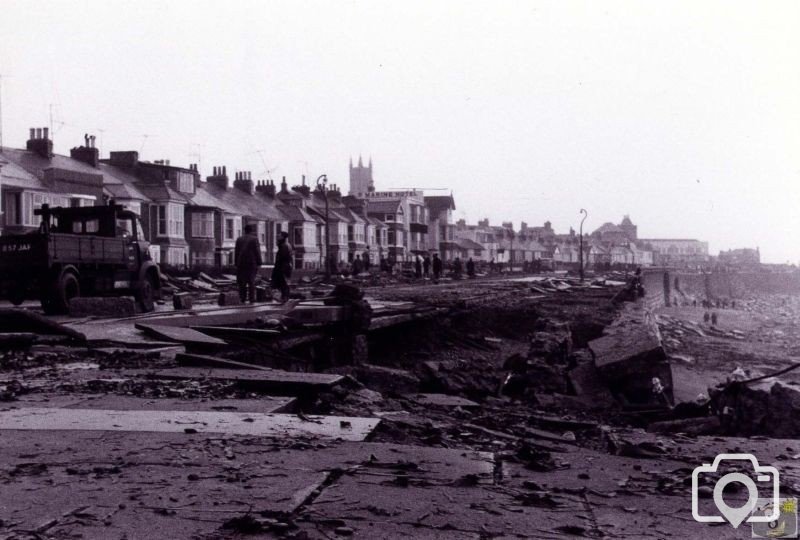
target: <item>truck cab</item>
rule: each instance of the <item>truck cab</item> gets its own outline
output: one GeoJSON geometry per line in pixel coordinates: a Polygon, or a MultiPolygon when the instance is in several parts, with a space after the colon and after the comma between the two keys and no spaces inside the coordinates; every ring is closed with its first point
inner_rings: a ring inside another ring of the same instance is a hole
{"type": "Polygon", "coordinates": [[[150,258],[149,245],[144,236],[139,216],[119,205],[112,204],[105,206],[70,208],[50,208],[46,205],[34,212],[43,219],[37,232],[0,238],[0,286],[4,295],[15,304],[37,295],[47,313],[63,313],[68,311],[70,299],[79,296],[98,296],[133,295],[143,312],[154,309],[154,301],[160,290],[160,276],[157,265],[150,258]]]}

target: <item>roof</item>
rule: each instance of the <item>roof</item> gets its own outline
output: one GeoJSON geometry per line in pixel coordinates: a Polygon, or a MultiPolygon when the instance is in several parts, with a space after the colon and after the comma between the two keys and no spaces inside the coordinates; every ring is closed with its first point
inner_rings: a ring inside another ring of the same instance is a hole
{"type": "Polygon", "coordinates": [[[46,190],[47,188],[38,177],[30,173],[21,167],[12,162],[4,162],[0,161],[0,176],[2,179],[0,185],[4,187],[9,186],[27,189],[42,190],[46,190]]]}
{"type": "Polygon", "coordinates": [[[100,162],[98,169],[103,175],[104,190],[114,198],[123,199],[130,199],[147,200],[146,195],[137,187],[138,179],[121,168],[105,163],[100,162]]]}
{"type": "Polygon", "coordinates": [[[64,169],[87,174],[100,175],[102,170],[93,167],[83,162],[64,155],[54,154],[50,159],[43,157],[34,151],[19,149],[13,149],[4,147],[1,155],[9,161],[14,163],[28,172],[35,175],[41,179],[43,175],[42,171],[52,168],[64,169]]]}
{"type": "Polygon", "coordinates": [[[291,221],[306,221],[315,222],[316,220],[307,212],[301,208],[289,205],[278,205],[277,208],[284,217],[284,219],[291,221]]]}
{"type": "Polygon", "coordinates": [[[283,214],[278,208],[278,202],[268,197],[260,197],[235,187],[224,188],[212,183],[205,182],[197,189],[193,200],[210,202],[214,200],[218,201],[218,205],[206,204],[204,206],[215,206],[226,212],[267,221],[281,221],[285,219],[283,214]],[[202,193],[207,193],[210,198],[202,193]]]}
{"type": "Polygon", "coordinates": [[[424,204],[433,212],[438,213],[446,209],[455,210],[456,208],[454,200],[451,194],[447,196],[424,196],[424,204]]]}
{"type": "Polygon", "coordinates": [[[470,239],[466,238],[456,238],[455,242],[461,249],[484,250],[484,246],[470,239]]]}
{"type": "Polygon", "coordinates": [[[602,224],[599,228],[594,231],[594,233],[600,233],[600,234],[612,232],[624,232],[621,227],[610,222],[605,222],[607,223],[602,224]]]}
{"type": "Polygon", "coordinates": [[[188,202],[188,195],[182,194],[163,184],[138,183],[137,187],[146,197],[155,201],[174,201],[184,204],[188,202]]]}

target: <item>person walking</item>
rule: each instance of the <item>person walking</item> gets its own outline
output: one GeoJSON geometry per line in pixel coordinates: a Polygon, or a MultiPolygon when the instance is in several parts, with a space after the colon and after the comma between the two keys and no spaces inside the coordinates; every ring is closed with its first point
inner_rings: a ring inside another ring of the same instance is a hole
{"type": "Polygon", "coordinates": [[[415,277],[419,279],[420,278],[422,277],[422,262],[418,254],[415,259],[415,277]]]}
{"type": "Polygon", "coordinates": [[[423,277],[428,278],[430,274],[430,272],[431,260],[429,255],[426,255],[423,260],[423,277]]]}
{"type": "Polygon", "coordinates": [[[439,256],[438,253],[434,253],[433,258],[432,265],[434,277],[435,281],[439,279],[442,273],[442,261],[439,256]]]}
{"type": "Polygon", "coordinates": [[[293,256],[291,247],[288,242],[288,232],[281,231],[277,241],[277,252],[274,267],[271,278],[271,287],[280,291],[281,295],[281,302],[284,303],[289,300],[290,289],[288,281],[291,277],[293,266],[292,260],[293,256]]]}
{"type": "Polygon", "coordinates": [[[453,262],[453,270],[454,278],[457,279],[461,279],[463,267],[462,269],[462,263],[459,257],[456,257],[453,262]]]}
{"type": "Polygon", "coordinates": [[[475,264],[472,258],[470,257],[466,263],[466,267],[467,273],[470,278],[474,278],[475,276],[475,264]]]}
{"type": "Polygon", "coordinates": [[[234,252],[234,263],[236,267],[236,276],[240,300],[243,304],[248,299],[253,304],[256,300],[255,281],[259,268],[262,264],[260,245],[256,235],[256,229],[249,224],[244,226],[244,234],[236,240],[234,252]]]}
{"type": "Polygon", "coordinates": [[[352,272],[354,276],[357,276],[362,272],[363,268],[363,263],[360,257],[357,253],[356,257],[353,262],[352,267],[352,272]]]}
{"type": "Polygon", "coordinates": [[[365,272],[369,272],[371,265],[371,261],[369,249],[369,246],[366,246],[366,248],[363,253],[363,259],[362,257],[363,264],[363,268],[365,272]]]}

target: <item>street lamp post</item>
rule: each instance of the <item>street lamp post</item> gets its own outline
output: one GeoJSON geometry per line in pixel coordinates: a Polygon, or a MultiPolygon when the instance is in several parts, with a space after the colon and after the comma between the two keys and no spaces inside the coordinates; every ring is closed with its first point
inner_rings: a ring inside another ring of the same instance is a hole
{"type": "Polygon", "coordinates": [[[583,235],[582,230],[584,221],[588,217],[588,213],[585,209],[581,209],[580,213],[584,215],[580,223],[579,238],[579,259],[580,271],[579,269],[581,283],[584,281],[584,262],[583,235]]]}
{"type": "Polygon", "coordinates": [[[327,178],[326,174],[323,174],[318,177],[316,182],[317,188],[322,194],[325,200],[325,255],[323,261],[326,279],[329,279],[331,275],[330,262],[330,248],[329,225],[329,204],[327,192],[327,178]]]}

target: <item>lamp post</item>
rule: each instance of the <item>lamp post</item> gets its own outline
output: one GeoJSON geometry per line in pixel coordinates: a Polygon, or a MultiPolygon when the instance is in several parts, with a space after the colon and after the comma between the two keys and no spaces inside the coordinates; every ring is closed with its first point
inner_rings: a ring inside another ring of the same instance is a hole
{"type": "Polygon", "coordinates": [[[325,255],[323,261],[326,279],[330,279],[330,249],[329,226],[329,205],[327,191],[327,178],[326,174],[321,174],[316,181],[317,189],[321,192],[325,200],[325,255]]]}
{"type": "Polygon", "coordinates": [[[582,283],[584,280],[584,263],[583,259],[584,255],[583,244],[583,235],[582,230],[584,221],[588,217],[588,213],[585,209],[581,209],[580,213],[584,215],[580,223],[579,238],[579,251],[580,279],[582,283]]]}

